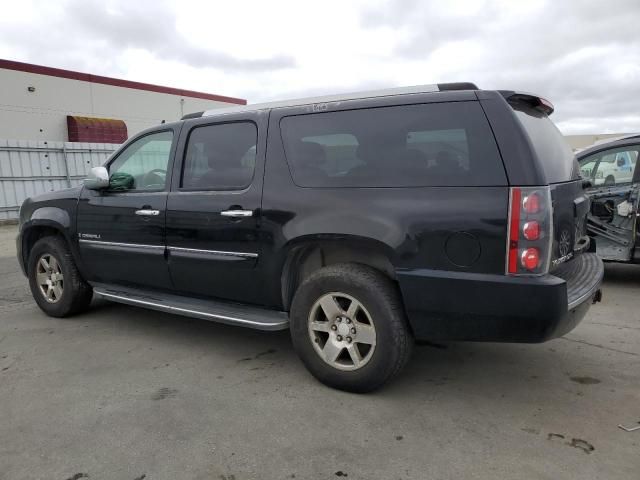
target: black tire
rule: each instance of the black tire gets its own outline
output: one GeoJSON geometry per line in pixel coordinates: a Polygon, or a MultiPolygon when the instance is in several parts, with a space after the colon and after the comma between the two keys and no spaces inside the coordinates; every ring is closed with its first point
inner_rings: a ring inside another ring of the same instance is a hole
{"type": "Polygon", "coordinates": [[[30,288],[33,296],[40,309],[48,315],[54,317],[67,317],[85,310],[91,302],[93,291],[90,285],[86,283],[79,273],[67,244],[63,238],[56,236],[47,236],[37,240],[30,253],[28,263],[28,275],[30,288]],[[37,273],[38,263],[43,255],[49,255],[55,258],[59,264],[63,276],[63,287],[61,296],[55,303],[49,302],[37,282],[37,273]]]}
{"type": "Polygon", "coordinates": [[[366,266],[358,264],[345,263],[332,265],[318,270],[308,277],[296,291],[290,311],[290,327],[293,344],[295,349],[310,373],[323,383],[334,388],[351,392],[364,393],[377,389],[400,373],[410,357],[414,341],[406,320],[404,309],[397,286],[381,272],[366,266]],[[313,307],[320,298],[330,292],[342,292],[358,300],[370,315],[376,334],[376,342],[375,347],[367,363],[355,370],[346,371],[333,367],[322,358],[315,348],[308,329],[310,315],[313,307]]]}
{"type": "Polygon", "coordinates": [[[614,177],[610,175],[611,176],[607,176],[605,180],[604,185],[608,186],[612,186],[616,184],[615,179],[614,177]]]}

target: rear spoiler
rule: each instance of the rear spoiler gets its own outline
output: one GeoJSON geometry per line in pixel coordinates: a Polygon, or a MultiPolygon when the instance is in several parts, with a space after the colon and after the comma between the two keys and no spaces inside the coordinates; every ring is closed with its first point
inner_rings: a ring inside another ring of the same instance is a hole
{"type": "Polygon", "coordinates": [[[499,92],[509,103],[516,102],[520,102],[525,103],[543,112],[547,115],[551,115],[554,111],[554,107],[551,102],[544,98],[533,94],[522,92],[500,90],[499,92]]]}

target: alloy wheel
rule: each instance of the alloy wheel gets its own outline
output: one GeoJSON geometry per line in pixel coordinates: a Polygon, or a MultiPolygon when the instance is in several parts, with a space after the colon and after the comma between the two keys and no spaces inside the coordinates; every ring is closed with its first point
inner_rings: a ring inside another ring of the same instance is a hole
{"type": "Polygon", "coordinates": [[[369,362],[375,349],[376,343],[376,331],[371,316],[359,300],[349,295],[339,292],[332,292],[324,295],[317,300],[311,309],[308,321],[308,332],[316,353],[328,364],[339,370],[356,370],[361,368],[369,362]]]}
{"type": "Polygon", "coordinates": [[[64,276],[62,272],[60,264],[56,258],[52,255],[47,253],[42,255],[38,261],[36,269],[36,281],[39,288],[46,301],[50,303],[56,303],[62,298],[64,286],[64,276]]]}

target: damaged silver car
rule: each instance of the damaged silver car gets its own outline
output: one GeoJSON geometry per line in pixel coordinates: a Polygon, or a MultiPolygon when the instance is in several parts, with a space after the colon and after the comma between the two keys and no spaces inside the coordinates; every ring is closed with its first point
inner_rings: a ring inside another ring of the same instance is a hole
{"type": "Polygon", "coordinates": [[[640,243],[638,239],[638,209],[640,185],[640,169],[636,168],[640,149],[640,135],[634,135],[603,144],[595,145],[578,153],[577,157],[582,177],[590,184],[586,192],[592,201],[587,226],[588,234],[595,239],[597,253],[603,260],[635,263],[640,262],[640,243]]]}

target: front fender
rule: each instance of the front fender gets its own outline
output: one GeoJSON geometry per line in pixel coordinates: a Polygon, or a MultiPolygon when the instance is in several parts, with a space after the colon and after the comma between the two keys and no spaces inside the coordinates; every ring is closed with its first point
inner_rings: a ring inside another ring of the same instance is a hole
{"type": "Polygon", "coordinates": [[[20,225],[19,234],[16,240],[17,254],[22,271],[26,274],[27,264],[29,256],[30,247],[39,236],[43,230],[54,231],[63,236],[68,243],[75,260],[77,261],[77,253],[72,241],[72,225],[71,218],[68,212],[62,208],[49,206],[37,208],[33,211],[28,219],[23,219],[20,225]]]}

